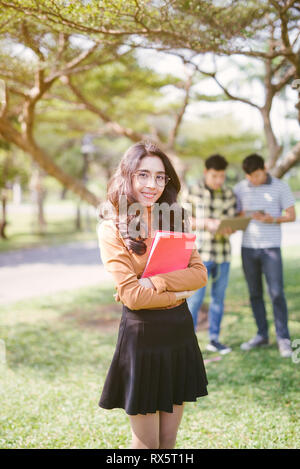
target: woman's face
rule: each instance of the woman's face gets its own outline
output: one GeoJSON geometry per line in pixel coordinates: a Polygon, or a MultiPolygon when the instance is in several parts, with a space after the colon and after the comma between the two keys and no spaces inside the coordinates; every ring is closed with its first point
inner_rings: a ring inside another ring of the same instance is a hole
{"type": "Polygon", "coordinates": [[[157,185],[157,180],[163,180],[163,178],[166,174],[163,162],[159,157],[155,156],[146,156],[141,160],[137,169],[133,177],[132,183],[134,194],[138,202],[145,206],[150,206],[154,204],[160,197],[164,190],[164,186],[157,185]]]}

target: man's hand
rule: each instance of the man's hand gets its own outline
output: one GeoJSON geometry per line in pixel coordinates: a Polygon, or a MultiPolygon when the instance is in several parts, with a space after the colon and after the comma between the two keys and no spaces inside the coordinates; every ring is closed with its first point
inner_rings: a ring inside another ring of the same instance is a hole
{"type": "Polygon", "coordinates": [[[272,224],[274,221],[274,217],[267,213],[255,212],[254,213],[252,216],[252,218],[263,223],[265,223],[272,224]]]}
{"type": "Polygon", "coordinates": [[[206,230],[212,233],[215,233],[217,230],[219,226],[221,221],[217,219],[207,218],[206,220],[205,218],[204,226],[206,230]]]}
{"type": "Polygon", "coordinates": [[[236,230],[234,230],[230,227],[228,227],[223,229],[217,234],[219,234],[223,236],[230,236],[231,234],[235,233],[236,230]]]}
{"type": "Polygon", "coordinates": [[[296,215],[295,208],[296,207],[292,206],[285,209],[285,214],[281,216],[278,217],[274,217],[267,213],[263,214],[259,212],[255,212],[252,216],[253,219],[260,221],[263,223],[274,223],[275,218],[276,218],[276,223],[280,224],[283,223],[290,222],[294,222],[296,219],[296,215]]]}

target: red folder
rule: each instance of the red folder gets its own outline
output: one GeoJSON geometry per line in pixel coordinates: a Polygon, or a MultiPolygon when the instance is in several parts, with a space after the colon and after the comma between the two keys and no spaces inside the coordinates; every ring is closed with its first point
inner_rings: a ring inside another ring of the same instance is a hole
{"type": "Polygon", "coordinates": [[[194,244],[196,237],[196,235],[192,233],[176,232],[160,230],[157,230],[151,244],[150,252],[147,263],[141,278],[148,277],[162,273],[165,273],[186,268],[188,265],[192,251],[195,247],[194,244]]]}

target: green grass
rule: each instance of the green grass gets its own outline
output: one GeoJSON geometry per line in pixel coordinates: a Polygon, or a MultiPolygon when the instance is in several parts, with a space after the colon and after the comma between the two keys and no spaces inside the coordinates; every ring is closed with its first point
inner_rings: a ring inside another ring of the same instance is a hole
{"type": "MultiPolygon", "coordinates": [[[[98,407],[99,394],[115,348],[121,306],[111,303],[113,287],[109,284],[94,287],[16,303],[2,308],[0,313],[2,345],[5,344],[6,362],[1,365],[1,379],[0,448],[129,448],[131,439],[128,418],[123,410],[106,411],[98,407]]],[[[299,446],[299,433],[298,420],[300,405],[299,385],[300,365],[289,359],[280,358],[275,341],[274,325],[269,300],[268,305],[271,346],[262,350],[256,350],[246,353],[240,350],[240,343],[255,334],[255,327],[248,303],[246,286],[241,272],[240,261],[235,258],[232,267],[221,339],[234,350],[217,362],[209,362],[206,366],[209,383],[209,395],[193,403],[187,403],[177,439],[177,448],[294,448],[299,446]]],[[[300,338],[299,310],[300,248],[284,248],[285,281],[290,317],[290,328],[292,339],[300,338]]],[[[213,356],[204,350],[207,340],[206,331],[200,331],[197,336],[205,359],[213,356]]]]}

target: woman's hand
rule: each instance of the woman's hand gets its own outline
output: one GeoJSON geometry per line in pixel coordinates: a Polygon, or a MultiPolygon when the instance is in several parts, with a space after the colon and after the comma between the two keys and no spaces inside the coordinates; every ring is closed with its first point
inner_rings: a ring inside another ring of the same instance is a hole
{"type": "Polygon", "coordinates": [[[146,277],[144,278],[142,278],[138,279],[139,282],[141,286],[145,287],[146,288],[150,288],[155,289],[155,287],[151,280],[152,279],[150,279],[146,277]]]}
{"type": "Polygon", "coordinates": [[[120,302],[120,298],[118,293],[116,293],[112,296],[114,296],[116,302],[120,302]]]}
{"type": "MultiPolygon", "coordinates": [[[[190,290],[192,291],[184,290],[186,291],[174,292],[176,296],[176,301],[187,298],[193,295],[197,290],[190,290]]],[[[146,288],[151,288],[155,289],[155,288],[152,282],[149,278],[141,278],[140,280],[139,278],[139,283],[146,288]]]]}
{"type": "MultiPolygon", "coordinates": [[[[184,291],[174,292],[176,297],[176,301],[180,300],[181,299],[185,299],[193,295],[197,290],[186,290],[184,291]]],[[[151,288],[155,289],[155,288],[152,282],[149,278],[140,278],[142,279],[138,279],[139,283],[146,288],[151,288]]],[[[116,302],[119,302],[120,300],[118,293],[117,292],[114,296],[116,302]]]]}
{"type": "Polygon", "coordinates": [[[263,223],[265,223],[272,224],[274,221],[274,217],[267,213],[262,213],[258,211],[253,213],[252,218],[263,223]]]}
{"type": "Polygon", "coordinates": [[[176,296],[177,300],[184,299],[189,297],[193,295],[197,290],[190,290],[192,291],[185,290],[187,291],[174,292],[176,296]]]}

